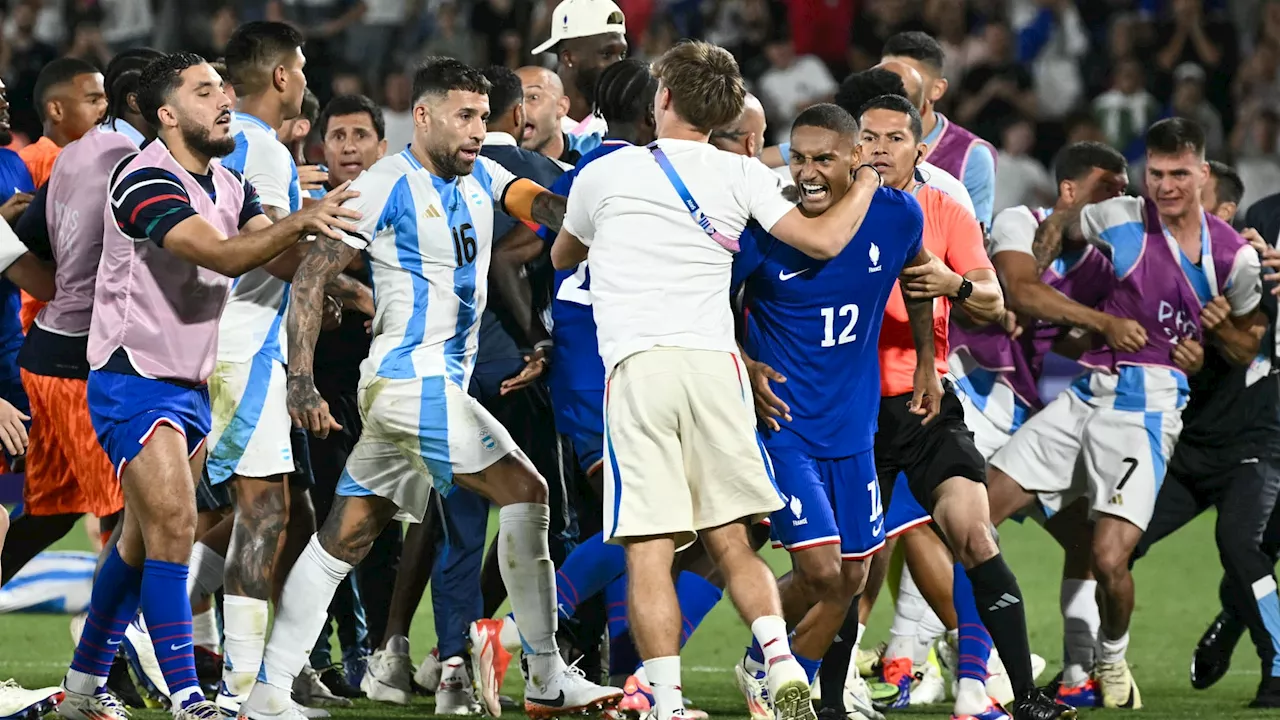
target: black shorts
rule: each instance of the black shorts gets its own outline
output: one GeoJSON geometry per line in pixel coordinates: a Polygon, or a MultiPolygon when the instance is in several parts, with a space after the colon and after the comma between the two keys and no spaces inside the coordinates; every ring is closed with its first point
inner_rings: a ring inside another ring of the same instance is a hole
{"type": "Polygon", "coordinates": [[[908,411],[909,394],[881,398],[875,446],[876,468],[884,500],[890,500],[893,486],[899,473],[905,474],[912,495],[927,511],[932,512],[934,504],[934,490],[951,477],[965,477],[975,482],[986,483],[985,460],[974,444],[972,434],[965,425],[963,407],[950,382],[944,380],[944,394],[939,415],[926,425],[921,424],[921,417],[908,411]]]}
{"type": "MultiPolygon", "coordinates": [[[[295,467],[288,480],[290,486],[305,489],[309,489],[315,485],[309,451],[307,431],[295,427],[291,429],[290,438],[295,467]]],[[[233,499],[230,489],[230,482],[224,482],[217,485],[210,484],[206,468],[196,488],[197,511],[202,512],[212,511],[233,506],[233,499]]]]}

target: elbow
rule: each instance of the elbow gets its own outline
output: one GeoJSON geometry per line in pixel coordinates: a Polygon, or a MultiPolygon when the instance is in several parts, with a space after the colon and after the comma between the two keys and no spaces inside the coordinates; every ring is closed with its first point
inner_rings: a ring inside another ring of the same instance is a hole
{"type": "Polygon", "coordinates": [[[568,253],[561,247],[557,245],[553,247],[550,254],[553,267],[556,271],[570,270],[576,263],[572,262],[571,258],[567,257],[568,253]]]}

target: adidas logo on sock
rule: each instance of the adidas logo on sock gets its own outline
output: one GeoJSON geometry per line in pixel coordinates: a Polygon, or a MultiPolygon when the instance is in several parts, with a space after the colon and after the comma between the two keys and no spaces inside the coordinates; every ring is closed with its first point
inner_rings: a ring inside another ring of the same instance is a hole
{"type": "Polygon", "coordinates": [[[1007,608],[1017,604],[1021,601],[1018,598],[1006,592],[995,604],[988,608],[989,611],[993,611],[1007,608]]]}

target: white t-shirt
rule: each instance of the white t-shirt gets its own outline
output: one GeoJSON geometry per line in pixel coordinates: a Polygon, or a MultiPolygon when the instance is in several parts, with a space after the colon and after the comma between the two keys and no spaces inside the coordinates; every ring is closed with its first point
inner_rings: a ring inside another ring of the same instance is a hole
{"type": "MultiPolygon", "coordinates": [[[[694,220],[679,194],[647,148],[622,148],[583,167],[569,197],[563,228],[590,248],[591,295],[601,354],[608,373],[627,356],[658,346],[737,352],[733,320],[728,299],[734,253],[712,240],[694,220]]],[[[664,139],[658,143],[716,231],[736,240],[749,220],[753,218],[767,231],[796,206],[782,197],[782,180],[758,160],[720,151],[704,142],[664,139]]]]}
{"type": "Polygon", "coordinates": [[[28,251],[27,247],[22,243],[6,220],[0,217],[0,272],[7,270],[13,263],[28,251]]]}

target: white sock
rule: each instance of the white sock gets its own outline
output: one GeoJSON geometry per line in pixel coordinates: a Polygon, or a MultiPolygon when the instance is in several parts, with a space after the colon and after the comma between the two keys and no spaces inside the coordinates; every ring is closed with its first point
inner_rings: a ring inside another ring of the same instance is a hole
{"type": "Polygon", "coordinates": [[[287,578],[277,609],[271,641],[266,650],[262,664],[264,682],[281,690],[287,697],[298,674],[307,663],[308,656],[328,616],[328,608],[337,587],[352,570],[352,566],[332,556],[322,548],[318,535],[314,534],[287,578]]]}
{"type": "Polygon", "coordinates": [[[1093,580],[1064,579],[1061,586],[1060,605],[1064,623],[1063,666],[1062,685],[1069,687],[1079,687],[1088,681],[1096,659],[1101,620],[1096,597],[1097,582],[1093,580]]]}
{"type": "Polygon", "coordinates": [[[766,671],[777,658],[792,656],[786,625],[782,617],[775,615],[768,615],[757,618],[750,627],[753,635],[763,652],[764,664],[766,671]]]}
{"type": "Polygon", "coordinates": [[[1114,641],[1103,637],[1100,644],[1101,648],[1099,662],[1109,664],[1119,662],[1124,660],[1129,642],[1129,634],[1127,631],[1122,637],[1114,641]]]}
{"type": "MultiPolygon", "coordinates": [[[[655,697],[655,714],[657,720],[669,720],[673,715],[683,714],[684,708],[681,681],[681,666],[679,655],[649,659],[644,661],[645,670],[655,697]]],[[[785,642],[785,633],[782,638],[785,642]]]]}
{"type": "Polygon", "coordinates": [[[935,641],[947,633],[947,629],[933,609],[929,609],[922,618],[917,631],[917,652],[923,647],[924,656],[919,658],[916,662],[924,662],[927,658],[928,653],[935,641]]]}
{"type": "Polygon", "coordinates": [[[194,603],[216,592],[223,584],[225,565],[225,558],[208,546],[200,542],[196,542],[193,546],[190,558],[187,588],[189,598],[194,603]]]}
{"type": "Polygon", "coordinates": [[[99,677],[79,671],[68,669],[62,686],[74,693],[91,696],[97,693],[98,689],[105,686],[106,678],[99,677]]]}
{"type": "Polygon", "coordinates": [[[512,609],[525,645],[532,651],[529,666],[530,675],[546,681],[553,666],[535,668],[538,656],[559,656],[555,635],[558,626],[555,571],[548,549],[549,511],[547,504],[519,503],[500,508],[499,516],[498,559],[502,578],[508,592],[512,609]]]}
{"type": "Polygon", "coordinates": [[[953,711],[955,716],[976,716],[987,710],[990,703],[984,683],[972,678],[960,678],[957,686],[953,711]]]}
{"type": "Polygon", "coordinates": [[[203,612],[193,614],[192,624],[193,632],[193,638],[195,645],[217,653],[219,648],[219,637],[215,613],[211,607],[203,612]]]}
{"type": "Polygon", "coordinates": [[[224,667],[223,678],[231,694],[242,695],[250,691],[262,662],[269,616],[268,604],[266,600],[228,594],[224,596],[223,604],[224,624],[224,667]]]}
{"type": "Polygon", "coordinates": [[[513,614],[508,614],[505,618],[499,634],[499,641],[503,648],[513,653],[522,648],[522,643],[518,624],[513,614]]]}
{"type": "Polygon", "coordinates": [[[886,660],[909,657],[915,662],[922,662],[916,660],[917,650],[917,638],[920,632],[920,625],[926,614],[932,612],[927,603],[919,591],[908,569],[904,567],[899,586],[899,591],[895,604],[895,613],[891,628],[891,636],[884,656],[886,660]]]}
{"type": "Polygon", "coordinates": [[[388,654],[397,655],[411,655],[409,640],[406,636],[400,635],[394,635],[388,641],[385,650],[388,654]]]}

